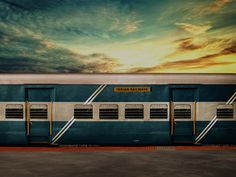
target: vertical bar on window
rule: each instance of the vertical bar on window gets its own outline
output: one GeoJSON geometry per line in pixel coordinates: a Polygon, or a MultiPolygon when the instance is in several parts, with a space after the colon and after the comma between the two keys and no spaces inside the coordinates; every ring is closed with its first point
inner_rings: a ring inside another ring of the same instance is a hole
{"type": "Polygon", "coordinates": [[[173,108],[173,103],[171,100],[170,105],[170,114],[171,128],[171,135],[173,135],[174,129],[174,121],[173,108]]]}
{"type": "Polygon", "coordinates": [[[27,127],[26,126],[27,130],[27,137],[30,133],[30,113],[29,108],[30,110],[28,101],[26,101],[25,106],[26,119],[26,123],[27,127]]]}
{"type": "Polygon", "coordinates": [[[49,108],[50,106],[49,110],[50,108],[50,135],[52,135],[52,124],[53,110],[53,103],[51,100],[49,108]]]}
{"type": "Polygon", "coordinates": [[[197,109],[196,111],[197,108],[196,101],[194,101],[194,108],[193,121],[193,135],[197,134],[196,133],[196,113],[197,109]]]}

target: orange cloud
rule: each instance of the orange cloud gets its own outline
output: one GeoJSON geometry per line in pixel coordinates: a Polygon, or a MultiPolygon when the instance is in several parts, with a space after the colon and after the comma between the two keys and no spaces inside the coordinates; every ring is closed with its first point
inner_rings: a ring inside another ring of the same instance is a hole
{"type": "Polygon", "coordinates": [[[197,69],[206,68],[214,66],[222,66],[226,65],[235,64],[236,62],[224,61],[219,61],[215,60],[217,57],[230,55],[233,54],[235,55],[236,53],[236,44],[235,44],[219,52],[220,53],[211,54],[201,57],[195,59],[181,60],[175,61],[165,62],[159,65],[153,66],[155,67],[149,67],[143,68],[141,67],[137,68],[133,68],[128,72],[139,73],[153,73],[160,72],[171,69],[180,70],[184,70],[197,69]]]}
{"type": "Polygon", "coordinates": [[[202,10],[201,13],[202,14],[206,14],[213,13],[218,11],[226,5],[232,2],[232,0],[216,0],[215,2],[211,4],[207,7],[202,10]]]}
{"type": "Polygon", "coordinates": [[[183,51],[188,50],[192,50],[190,51],[194,50],[201,49],[205,47],[206,45],[207,47],[207,43],[195,43],[193,39],[194,38],[185,38],[183,39],[182,39],[175,41],[179,43],[178,51],[179,50],[183,51]]]}
{"type": "Polygon", "coordinates": [[[187,37],[189,38],[185,38],[179,39],[174,41],[174,43],[177,43],[178,47],[177,45],[176,51],[175,51],[172,53],[168,54],[165,58],[169,58],[181,53],[191,51],[200,50],[198,49],[203,49],[209,45],[208,41],[206,40],[202,41],[204,40],[196,40],[196,39],[192,37],[187,37]]]}
{"type": "Polygon", "coordinates": [[[212,4],[209,8],[209,10],[213,12],[217,11],[224,6],[229,3],[233,1],[231,0],[218,0],[212,4]]]}

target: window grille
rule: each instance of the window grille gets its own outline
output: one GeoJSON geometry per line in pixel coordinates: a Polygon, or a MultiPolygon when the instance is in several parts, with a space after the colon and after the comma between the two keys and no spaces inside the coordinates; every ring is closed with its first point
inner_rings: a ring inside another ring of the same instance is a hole
{"type": "Polygon", "coordinates": [[[165,104],[152,104],[150,107],[150,119],[167,119],[168,117],[168,106],[165,104]]]}
{"type": "Polygon", "coordinates": [[[30,119],[47,119],[48,117],[48,109],[46,104],[42,104],[38,105],[40,104],[36,105],[38,104],[34,104],[30,106],[30,119]]]}
{"type": "Polygon", "coordinates": [[[8,104],[10,105],[6,105],[5,114],[6,119],[23,119],[23,105],[21,104],[8,104]]]}
{"type": "Polygon", "coordinates": [[[191,105],[181,104],[177,104],[179,105],[175,105],[174,110],[174,118],[177,119],[191,119],[191,105]]]}
{"type": "Polygon", "coordinates": [[[93,117],[93,106],[91,105],[75,105],[74,110],[74,118],[77,119],[92,119],[93,117]]]}
{"type": "Polygon", "coordinates": [[[100,119],[118,119],[119,116],[117,115],[119,115],[118,110],[118,105],[112,104],[108,105],[107,103],[107,105],[103,104],[105,105],[100,105],[99,114],[100,119]]]}
{"type": "Polygon", "coordinates": [[[232,105],[219,105],[217,108],[217,118],[220,119],[233,119],[234,112],[233,107],[232,105]]]}
{"type": "Polygon", "coordinates": [[[141,104],[129,104],[125,106],[125,118],[128,119],[143,119],[144,117],[144,106],[141,104]]]}

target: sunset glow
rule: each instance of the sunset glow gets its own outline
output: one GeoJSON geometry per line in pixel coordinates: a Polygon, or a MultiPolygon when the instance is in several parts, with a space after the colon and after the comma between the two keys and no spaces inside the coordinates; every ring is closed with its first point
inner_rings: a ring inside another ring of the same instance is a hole
{"type": "Polygon", "coordinates": [[[200,1],[192,0],[81,0],[55,0],[51,1],[21,0],[0,0],[0,73],[15,73],[19,72],[30,73],[236,73],[236,0],[204,0],[200,1]]]}

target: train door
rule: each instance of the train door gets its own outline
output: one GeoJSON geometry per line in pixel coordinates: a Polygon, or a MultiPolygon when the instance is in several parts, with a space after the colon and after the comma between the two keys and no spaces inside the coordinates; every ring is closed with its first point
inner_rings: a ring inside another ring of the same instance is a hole
{"type": "Polygon", "coordinates": [[[50,141],[50,137],[52,126],[52,103],[54,96],[54,89],[52,88],[27,88],[26,91],[26,124],[27,132],[29,143],[49,143],[50,141]]]}
{"type": "Polygon", "coordinates": [[[172,88],[171,91],[171,122],[170,120],[171,128],[172,142],[175,143],[193,143],[194,133],[195,135],[196,105],[196,90],[198,89],[192,88],[172,88]]]}

